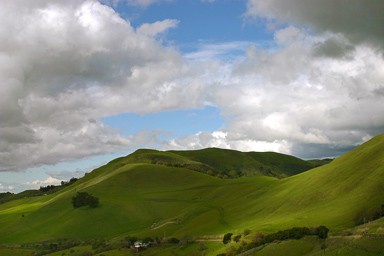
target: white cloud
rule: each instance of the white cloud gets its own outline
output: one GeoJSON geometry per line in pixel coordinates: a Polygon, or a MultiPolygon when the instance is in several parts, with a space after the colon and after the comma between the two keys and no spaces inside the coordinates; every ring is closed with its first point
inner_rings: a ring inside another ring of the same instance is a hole
{"type": "Polygon", "coordinates": [[[217,148],[234,149],[247,152],[250,151],[258,151],[262,152],[269,151],[285,153],[290,153],[290,148],[287,141],[283,140],[268,141],[258,140],[253,140],[250,138],[239,139],[237,138],[231,138],[228,132],[220,131],[213,132],[200,132],[196,134],[187,136],[180,138],[174,139],[168,142],[163,145],[164,149],[179,149],[181,150],[186,148],[191,149],[197,149],[214,147],[217,148]]]}
{"type": "Polygon", "coordinates": [[[16,188],[12,185],[3,183],[0,183],[0,193],[11,192],[16,188]]]}
{"type": "Polygon", "coordinates": [[[233,146],[235,141],[266,141],[270,143],[277,141],[287,141],[286,148],[290,153],[305,157],[334,156],[340,154],[340,148],[350,149],[351,145],[356,145],[384,130],[384,119],[381,114],[384,110],[384,106],[380,103],[383,99],[380,89],[384,80],[384,60],[376,50],[364,45],[357,45],[346,51],[341,51],[337,54],[319,54],[318,46],[330,38],[338,40],[334,35],[311,35],[297,28],[287,27],[275,32],[277,46],[272,49],[263,49],[256,47],[250,47],[246,58],[240,63],[234,65],[232,75],[226,82],[227,86],[216,89],[216,99],[212,102],[221,109],[223,114],[231,117],[226,129],[228,134],[227,139],[233,146]],[[306,148],[312,148],[318,144],[319,151],[309,152],[306,148]]]}
{"type": "Polygon", "coordinates": [[[215,72],[210,74],[206,79],[212,86],[209,102],[220,109],[226,121],[226,128],[217,132],[225,135],[218,138],[211,133],[204,132],[172,140],[166,147],[187,148],[219,147],[250,151],[272,150],[308,158],[337,156],[384,130],[384,118],[381,114],[384,110],[383,100],[384,60],[377,50],[366,44],[352,45],[343,35],[330,33],[314,34],[298,27],[288,26],[275,31],[275,46],[261,47],[255,45],[249,46],[245,58],[240,55],[230,61],[221,57],[232,49],[221,44],[201,48],[198,52],[187,54],[188,59],[200,63],[215,63],[215,72]]]}
{"type": "Polygon", "coordinates": [[[164,32],[171,28],[176,28],[179,22],[178,20],[170,19],[165,19],[167,20],[157,21],[153,23],[146,23],[141,25],[137,30],[138,33],[150,36],[152,37],[164,32]]]}
{"type": "MultiPolygon", "coordinates": [[[[331,12],[329,20],[341,21],[335,25],[317,19],[326,6],[328,11],[331,1],[309,1],[301,5],[297,0],[278,1],[272,0],[262,1],[250,0],[247,15],[277,19],[281,22],[295,22],[296,26],[291,25],[280,27],[275,31],[275,41],[268,48],[247,42],[232,42],[203,45],[195,52],[184,56],[174,49],[163,47],[157,36],[178,25],[176,20],[166,20],[143,25],[137,29],[107,6],[93,0],[50,1],[46,0],[32,1],[13,0],[0,2],[0,126],[0,171],[13,171],[41,165],[73,160],[88,156],[113,152],[143,145],[156,146],[162,143],[156,130],[125,137],[100,122],[102,117],[130,112],[143,114],[168,110],[193,108],[211,104],[219,108],[226,121],[224,128],[215,132],[202,132],[163,143],[165,148],[184,148],[221,147],[252,151],[272,150],[306,157],[335,155],[384,130],[383,101],[384,62],[382,53],[382,23],[378,22],[377,2],[352,2],[361,8],[347,6],[343,13],[331,12]],[[372,19],[360,19],[369,12],[372,11],[372,19]],[[344,23],[348,15],[351,25],[344,23]],[[354,11],[362,15],[355,19],[354,11]]],[[[144,7],[155,1],[136,1],[144,7]]],[[[335,1],[336,8],[342,2],[335,1]]]]}
{"type": "Polygon", "coordinates": [[[216,43],[204,43],[200,44],[196,51],[193,51],[186,54],[183,56],[190,61],[197,62],[211,62],[215,60],[228,61],[233,62],[238,57],[243,55],[247,48],[254,44],[252,42],[244,41],[230,41],[232,42],[216,43]]]}
{"type": "Polygon", "coordinates": [[[166,143],[165,143],[164,147],[168,149],[197,149],[212,147],[225,148],[229,149],[231,147],[228,143],[226,139],[227,134],[221,131],[220,131],[210,133],[208,132],[200,132],[196,134],[188,136],[182,138],[174,139],[166,143]]]}
{"type": "Polygon", "coordinates": [[[200,77],[201,71],[186,64],[180,54],[173,49],[163,47],[159,41],[155,38],[157,34],[177,25],[177,21],[170,20],[144,25],[138,30],[133,29],[129,22],[121,18],[113,9],[94,0],[50,1],[35,1],[26,3],[21,1],[0,1],[0,78],[2,82],[0,89],[0,164],[0,171],[22,170],[29,167],[73,160],[87,156],[125,150],[132,146],[131,140],[104,125],[100,120],[105,116],[128,112],[145,113],[200,105],[202,101],[200,95],[203,91],[200,77]]]}
{"type": "Polygon", "coordinates": [[[61,180],[51,177],[46,178],[48,179],[42,180],[37,180],[29,182],[24,183],[24,185],[35,188],[38,188],[40,186],[53,185],[57,185],[61,183],[61,180]]]}

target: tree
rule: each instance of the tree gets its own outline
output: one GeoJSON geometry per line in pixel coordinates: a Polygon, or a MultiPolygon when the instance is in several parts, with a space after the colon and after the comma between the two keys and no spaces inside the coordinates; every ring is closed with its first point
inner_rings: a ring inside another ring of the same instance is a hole
{"type": "Polygon", "coordinates": [[[318,237],[322,239],[326,239],[328,236],[329,229],[327,227],[323,226],[320,226],[316,228],[316,232],[318,237]]]}
{"type": "Polygon", "coordinates": [[[92,208],[95,208],[99,206],[99,199],[96,197],[86,192],[79,192],[73,197],[72,198],[72,204],[74,208],[80,208],[78,207],[88,206],[92,208]]]}
{"type": "Polygon", "coordinates": [[[71,184],[75,183],[78,179],[79,178],[74,178],[74,177],[70,179],[69,183],[71,184]]]}
{"type": "Polygon", "coordinates": [[[241,238],[241,234],[237,234],[239,235],[235,235],[232,240],[237,243],[238,242],[239,242],[241,238]]]}
{"type": "Polygon", "coordinates": [[[232,233],[228,233],[224,235],[223,240],[223,244],[226,244],[231,241],[231,238],[233,234],[232,233]]]}

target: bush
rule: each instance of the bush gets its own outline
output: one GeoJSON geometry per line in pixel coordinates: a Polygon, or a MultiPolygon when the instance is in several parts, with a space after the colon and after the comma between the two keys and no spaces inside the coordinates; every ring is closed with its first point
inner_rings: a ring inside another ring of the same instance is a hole
{"type": "Polygon", "coordinates": [[[233,238],[233,241],[237,243],[238,242],[240,241],[241,237],[241,236],[239,233],[237,236],[236,234],[233,238]]]}
{"type": "Polygon", "coordinates": [[[320,226],[316,228],[316,233],[318,237],[322,239],[326,239],[328,236],[329,229],[327,227],[323,226],[320,226]]]}
{"type": "Polygon", "coordinates": [[[232,233],[228,233],[224,235],[223,240],[223,244],[226,244],[231,241],[231,238],[233,234],[232,233]]]}
{"type": "Polygon", "coordinates": [[[86,192],[79,192],[73,197],[72,198],[72,204],[74,208],[80,208],[78,207],[88,206],[92,208],[95,208],[99,206],[99,199],[96,197],[86,192]]]}

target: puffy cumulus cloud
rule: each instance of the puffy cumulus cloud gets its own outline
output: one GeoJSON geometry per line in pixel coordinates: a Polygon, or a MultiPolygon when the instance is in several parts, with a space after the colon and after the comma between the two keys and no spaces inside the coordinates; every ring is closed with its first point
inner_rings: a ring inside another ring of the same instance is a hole
{"type": "Polygon", "coordinates": [[[342,0],[321,0],[323,1],[311,0],[304,1],[298,0],[287,0],[283,1],[277,0],[248,0],[247,13],[248,16],[266,18],[274,22],[282,23],[291,22],[311,27],[317,31],[326,32],[331,32],[335,34],[342,34],[353,43],[367,43],[379,47],[384,51],[384,18],[382,12],[384,8],[384,2],[380,0],[363,1],[357,0],[352,0],[348,1],[342,0]]]}
{"type": "Polygon", "coordinates": [[[32,187],[36,187],[48,185],[57,185],[61,183],[61,180],[51,177],[46,178],[48,179],[42,180],[36,180],[31,182],[27,182],[23,184],[32,187]]]}
{"type": "Polygon", "coordinates": [[[180,138],[174,139],[164,143],[164,148],[175,149],[198,149],[212,147],[224,148],[228,149],[231,148],[226,138],[227,134],[222,131],[211,132],[213,133],[205,132],[200,132],[196,134],[187,136],[180,138]]]}
{"type": "MultiPolygon", "coordinates": [[[[249,46],[249,42],[236,42],[200,47],[197,52],[183,56],[174,49],[163,47],[157,36],[178,25],[176,20],[164,20],[134,28],[111,8],[95,0],[47,1],[4,0],[0,2],[0,171],[22,170],[29,167],[73,160],[92,155],[103,154],[129,148],[133,145],[162,145],[166,148],[190,148],[219,147],[253,151],[271,150],[307,157],[334,156],[383,131],[384,65],[383,55],[378,52],[382,44],[382,24],[376,10],[381,10],[379,1],[351,1],[342,13],[338,15],[339,8],[329,14],[332,25],[318,18],[331,5],[330,1],[308,1],[311,5],[294,0],[280,1],[269,0],[263,1],[249,0],[248,15],[313,26],[317,31],[304,26],[289,26],[275,31],[274,45],[265,47],[249,46]],[[125,137],[101,122],[102,117],[128,112],[145,113],[200,107],[209,103],[219,108],[226,121],[225,129],[214,132],[204,132],[164,142],[164,132],[148,131],[125,137]],[[364,13],[372,10],[371,18],[362,19],[364,13]],[[344,20],[348,16],[354,26],[348,26],[344,20]],[[247,47],[246,56],[238,56],[247,47]],[[350,15],[356,10],[356,18],[350,15]]],[[[155,1],[137,1],[144,5],[155,1]]],[[[342,1],[332,1],[337,8],[342,1]]]]}
{"type": "Polygon", "coordinates": [[[200,132],[196,134],[187,136],[180,138],[174,139],[164,143],[163,147],[166,149],[179,149],[181,150],[186,148],[191,149],[195,149],[208,148],[212,147],[217,148],[234,149],[242,151],[271,151],[285,153],[290,153],[290,148],[287,141],[283,140],[268,141],[260,140],[254,140],[250,137],[246,136],[241,139],[232,137],[229,131],[215,131],[213,132],[200,132]]]}
{"type": "Polygon", "coordinates": [[[223,129],[215,132],[201,132],[196,134],[174,139],[163,144],[165,149],[194,149],[208,147],[217,147],[251,151],[276,151],[291,154],[305,158],[331,157],[338,156],[372,137],[384,131],[383,104],[384,59],[375,48],[367,44],[353,44],[343,35],[330,33],[314,34],[305,29],[292,26],[288,26],[274,31],[274,44],[258,46],[247,43],[232,43],[202,46],[196,51],[185,56],[190,60],[200,65],[215,60],[215,70],[204,80],[212,85],[207,100],[219,109],[226,122],[223,129]],[[230,51],[247,48],[246,55],[235,58],[222,58],[230,51]]]}
{"type": "Polygon", "coordinates": [[[200,104],[201,100],[200,94],[203,90],[199,75],[201,71],[186,65],[181,55],[173,49],[163,47],[155,36],[176,25],[178,21],[168,20],[144,25],[137,30],[132,27],[128,21],[123,19],[111,8],[95,0],[50,1],[46,0],[31,1],[13,0],[5,0],[0,2],[0,164],[0,171],[22,170],[29,167],[77,159],[83,157],[126,149],[132,145],[132,141],[106,126],[100,121],[103,116],[129,112],[145,113],[172,109],[176,107],[185,108],[200,104]]]}
{"type": "Polygon", "coordinates": [[[277,149],[306,158],[315,157],[337,156],[384,130],[384,119],[381,113],[384,111],[382,90],[384,78],[384,59],[376,50],[366,45],[356,45],[346,48],[339,48],[337,41],[345,40],[344,36],[324,35],[310,35],[303,30],[291,26],[275,31],[275,47],[267,49],[254,46],[249,48],[246,57],[241,61],[233,65],[232,74],[226,81],[226,86],[218,86],[213,103],[221,109],[223,114],[231,117],[226,128],[226,141],[232,147],[243,148],[234,142],[246,145],[243,141],[277,143],[282,147],[277,149]],[[318,49],[329,43],[329,49],[318,49]]]}

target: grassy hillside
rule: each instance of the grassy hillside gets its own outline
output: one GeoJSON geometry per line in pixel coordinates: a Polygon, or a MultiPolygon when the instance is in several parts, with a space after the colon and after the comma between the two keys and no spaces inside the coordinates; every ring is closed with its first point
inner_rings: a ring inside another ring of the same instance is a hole
{"type": "MultiPolygon", "coordinates": [[[[117,159],[85,176],[72,185],[50,195],[20,199],[0,205],[0,241],[7,244],[40,241],[55,238],[74,238],[87,239],[101,237],[110,239],[122,237],[132,234],[143,237],[148,236],[154,237],[191,235],[198,236],[222,234],[226,232],[241,232],[246,228],[267,232],[271,232],[295,226],[310,226],[325,225],[334,230],[353,227],[365,218],[369,219],[384,202],[384,134],[375,138],[327,165],[283,179],[265,176],[245,177],[234,179],[222,179],[184,168],[183,164],[197,165],[201,164],[219,169],[236,163],[236,159],[219,158],[223,161],[207,161],[202,152],[181,151],[163,152],[144,150],[130,156],[117,159]],[[101,206],[94,209],[86,208],[74,209],[71,204],[71,198],[79,191],[85,191],[99,197],[101,206]],[[152,162],[154,156],[158,160],[176,163],[173,167],[152,162]]],[[[223,153],[219,150],[207,149],[208,154],[212,152],[217,158],[223,153]]],[[[254,154],[245,154],[240,162],[252,157],[254,154]]],[[[270,162],[274,155],[258,162],[270,162]]],[[[275,163],[281,166],[286,166],[280,163],[275,163]]]]}

